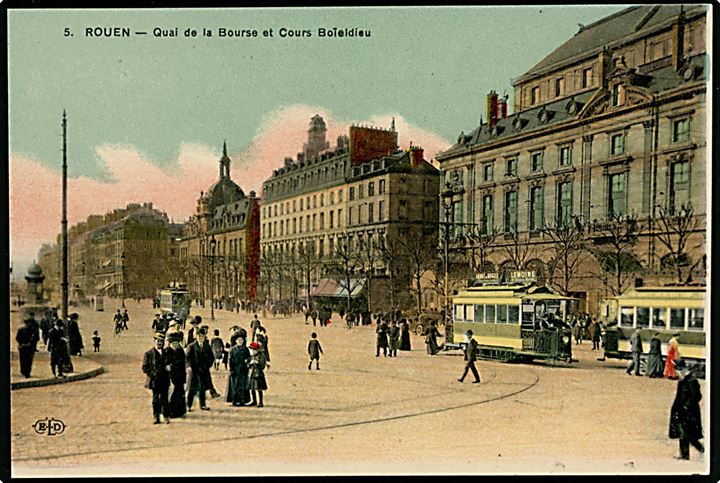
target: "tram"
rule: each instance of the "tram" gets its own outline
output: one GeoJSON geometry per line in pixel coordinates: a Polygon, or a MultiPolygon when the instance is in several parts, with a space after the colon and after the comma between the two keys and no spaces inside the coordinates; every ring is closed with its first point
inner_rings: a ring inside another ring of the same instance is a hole
{"type": "Polygon", "coordinates": [[[537,286],[533,283],[502,285],[486,285],[466,288],[453,297],[453,307],[452,320],[446,327],[446,348],[460,348],[464,346],[464,335],[468,329],[472,330],[474,339],[479,343],[479,357],[506,361],[529,361],[535,359],[543,359],[548,361],[563,360],[571,363],[571,327],[564,322],[569,308],[569,302],[576,300],[570,297],[562,296],[546,286],[537,286]]]}
{"type": "Polygon", "coordinates": [[[610,319],[606,333],[605,354],[606,358],[631,359],[629,339],[633,332],[639,328],[644,350],[641,360],[646,360],[650,339],[658,332],[662,345],[662,355],[667,354],[667,343],[676,332],[680,356],[690,366],[697,366],[699,376],[704,377],[706,357],[707,324],[705,320],[706,288],[698,286],[692,287],[666,286],[664,287],[639,287],[629,290],[622,295],[609,300],[606,311],[610,319]]]}
{"type": "Polygon", "coordinates": [[[179,317],[183,322],[190,312],[191,300],[189,294],[184,284],[178,283],[172,283],[160,292],[160,308],[162,312],[172,313],[179,317]]]}

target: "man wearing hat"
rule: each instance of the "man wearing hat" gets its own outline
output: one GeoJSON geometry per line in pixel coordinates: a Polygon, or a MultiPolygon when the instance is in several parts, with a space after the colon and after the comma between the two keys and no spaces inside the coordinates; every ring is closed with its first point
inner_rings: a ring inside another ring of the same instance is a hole
{"type": "Polygon", "coordinates": [[[680,378],[677,387],[676,396],[671,411],[669,430],[669,438],[679,440],[680,455],[675,458],[688,460],[690,443],[701,453],[704,453],[704,446],[699,440],[703,438],[703,434],[699,402],[702,398],[699,383],[683,359],[676,362],[676,369],[680,378]]]}
{"type": "Polygon", "coordinates": [[[202,321],[202,316],[196,315],[191,321],[191,327],[188,332],[186,343],[186,348],[195,341],[195,335],[199,328],[199,326],[202,321]]]}
{"type": "Polygon", "coordinates": [[[213,363],[214,357],[208,344],[209,353],[205,350],[204,345],[206,337],[206,332],[204,328],[199,328],[196,333],[196,338],[187,348],[187,365],[191,368],[191,373],[187,397],[187,403],[188,411],[191,411],[193,401],[196,394],[198,395],[201,410],[209,410],[206,404],[205,393],[209,388],[209,382],[207,378],[213,363]]]}
{"type": "Polygon", "coordinates": [[[64,372],[70,372],[71,364],[64,329],[64,323],[61,319],[57,319],[48,336],[48,350],[51,355],[50,361],[52,373],[56,377],[66,377],[64,372]]]}
{"type": "Polygon", "coordinates": [[[466,337],[466,343],[464,353],[464,359],[466,363],[463,374],[458,380],[459,382],[463,382],[469,370],[471,370],[475,378],[474,383],[480,383],[481,381],[477,370],[475,366],[476,354],[478,345],[477,341],[473,338],[473,334],[472,330],[467,330],[465,335],[466,337]]]}
{"type": "Polygon", "coordinates": [[[18,346],[20,369],[21,374],[26,378],[30,378],[31,374],[32,365],[36,349],[36,345],[38,341],[33,318],[28,318],[24,320],[24,326],[17,330],[16,339],[18,346]]]}
{"type": "Polygon", "coordinates": [[[215,359],[215,355],[208,337],[211,328],[207,325],[203,325],[201,328],[205,335],[204,340],[202,346],[202,350],[205,357],[212,357],[213,363],[203,372],[202,377],[205,379],[207,388],[210,392],[211,397],[214,398],[218,397],[221,395],[215,390],[210,369],[214,364],[215,359]]]}
{"type": "Polygon", "coordinates": [[[152,404],[154,420],[154,424],[160,424],[160,414],[162,413],[165,423],[169,423],[169,412],[168,395],[170,383],[170,367],[163,349],[165,339],[165,335],[161,333],[154,333],[154,346],[144,354],[142,370],[146,375],[145,387],[152,391],[152,404]]]}
{"type": "Polygon", "coordinates": [[[626,370],[627,374],[631,374],[634,369],[636,376],[640,376],[640,364],[641,356],[643,352],[642,340],[641,333],[638,327],[633,333],[630,338],[630,344],[631,348],[632,360],[630,364],[626,370]]]}
{"type": "Polygon", "coordinates": [[[165,314],[156,313],[151,327],[152,331],[164,333],[167,329],[168,325],[165,314]]]}

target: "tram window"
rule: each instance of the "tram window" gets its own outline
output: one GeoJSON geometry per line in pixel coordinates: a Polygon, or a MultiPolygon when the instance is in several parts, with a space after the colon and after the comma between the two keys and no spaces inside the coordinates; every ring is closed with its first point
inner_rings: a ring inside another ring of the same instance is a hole
{"type": "Polygon", "coordinates": [[[633,307],[621,307],[621,318],[620,325],[624,327],[633,327],[633,307]]]}
{"type": "Polygon", "coordinates": [[[455,319],[458,320],[462,320],[463,305],[461,304],[456,304],[455,307],[455,319]]]}
{"type": "Polygon", "coordinates": [[[474,309],[474,321],[477,322],[483,322],[484,313],[483,312],[483,305],[475,305],[474,309]]]}
{"type": "Polygon", "coordinates": [[[498,305],[497,308],[497,323],[507,323],[508,321],[508,306],[506,305],[498,305]]]}
{"type": "Polygon", "coordinates": [[[474,305],[469,304],[465,304],[465,316],[464,320],[468,321],[472,321],[473,319],[474,305]]]}
{"type": "Polygon", "coordinates": [[[670,329],[684,329],[685,325],[685,309],[679,308],[672,308],[670,312],[670,329]]]}
{"type": "Polygon", "coordinates": [[[485,316],[484,321],[487,323],[494,323],[495,321],[495,305],[485,305],[485,316]]]}
{"type": "Polygon", "coordinates": [[[667,326],[667,319],[666,315],[667,309],[663,308],[654,308],[652,311],[652,328],[660,328],[665,329],[667,326]]]}
{"type": "Polygon", "coordinates": [[[515,305],[509,305],[508,308],[508,323],[514,324],[518,324],[519,322],[519,313],[520,307],[515,305]]]}
{"type": "Polygon", "coordinates": [[[688,330],[703,330],[704,326],[704,309],[690,309],[690,316],[688,330]]]}
{"type": "Polygon", "coordinates": [[[640,328],[644,328],[649,326],[650,316],[650,309],[646,307],[637,307],[636,312],[636,327],[640,328]]]}

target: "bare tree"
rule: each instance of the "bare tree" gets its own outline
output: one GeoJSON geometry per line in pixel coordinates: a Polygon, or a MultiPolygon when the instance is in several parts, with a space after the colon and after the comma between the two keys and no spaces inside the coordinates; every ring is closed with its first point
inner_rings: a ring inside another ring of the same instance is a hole
{"type": "Polygon", "coordinates": [[[412,281],[410,289],[416,296],[417,306],[417,311],[422,312],[422,286],[421,282],[422,278],[427,272],[432,270],[435,265],[437,257],[436,248],[436,233],[431,226],[420,226],[407,230],[401,242],[401,249],[407,264],[409,274],[412,281]]]}
{"type": "Polygon", "coordinates": [[[550,259],[548,263],[548,272],[551,284],[564,295],[569,295],[572,278],[578,268],[588,256],[586,239],[582,225],[576,222],[564,223],[559,221],[553,226],[548,225],[542,228],[543,235],[551,241],[546,251],[550,252],[550,259]]]}
{"type": "Polygon", "coordinates": [[[358,252],[353,239],[346,233],[338,236],[332,254],[333,266],[339,276],[339,281],[341,288],[345,290],[347,294],[346,311],[350,311],[352,291],[353,287],[353,277],[356,270],[362,266],[358,256],[358,252]]]}
{"type": "Polygon", "coordinates": [[[641,230],[636,214],[626,216],[610,213],[606,222],[594,223],[591,227],[591,233],[595,241],[595,247],[589,247],[590,252],[599,264],[600,274],[595,274],[614,296],[620,295],[630,286],[635,275],[642,269],[642,265],[633,252],[641,230]]]}
{"type": "Polygon", "coordinates": [[[314,242],[307,242],[305,243],[300,243],[297,252],[298,265],[304,279],[306,292],[306,304],[309,309],[311,306],[311,280],[313,272],[319,267],[319,258],[316,256],[314,242]]]}
{"type": "Polygon", "coordinates": [[[489,258],[496,248],[495,244],[499,231],[495,226],[491,227],[485,234],[478,230],[473,226],[467,235],[469,243],[469,248],[470,254],[469,258],[470,268],[473,274],[485,271],[488,264],[489,258]]]}
{"type": "Polygon", "coordinates": [[[390,280],[390,306],[395,308],[396,302],[396,295],[400,279],[401,264],[400,259],[402,247],[397,237],[391,237],[387,236],[380,238],[378,245],[378,250],[380,259],[385,267],[390,280]]]}
{"type": "Polygon", "coordinates": [[[513,264],[515,269],[520,269],[525,266],[529,256],[530,245],[525,239],[524,241],[516,228],[513,228],[508,231],[505,237],[507,241],[502,247],[506,253],[509,259],[513,264]]]}
{"type": "MultiPolygon", "coordinates": [[[[657,239],[669,252],[663,260],[665,266],[673,272],[678,284],[688,284],[691,280],[692,271],[702,260],[702,256],[693,264],[689,253],[690,249],[688,246],[691,235],[701,229],[701,220],[695,213],[691,203],[687,203],[676,209],[672,207],[659,207],[658,212],[658,226],[659,230],[654,233],[657,239]]],[[[699,244],[695,249],[703,245],[699,244]]]]}
{"type": "Polygon", "coordinates": [[[362,270],[366,274],[367,310],[371,312],[372,281],[376,266],[381,259],[377,242],[374,236],[368,235],[367,239],[363,243],[362,241],[358,251],[358,257],[362,270]]]}

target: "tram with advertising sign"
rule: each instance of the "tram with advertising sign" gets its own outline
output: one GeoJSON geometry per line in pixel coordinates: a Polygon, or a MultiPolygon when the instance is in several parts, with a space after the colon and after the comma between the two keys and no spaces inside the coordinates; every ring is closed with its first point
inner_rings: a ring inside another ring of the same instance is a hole
{"type": "Polygon", "coordinates": [[[534,282],[513,282],[506,284],[485,284],[480,281],[478,286],[472,286],[460,291],[453,298],[452,320],[446,326],[446,348],[462,348],[465,344],[465,332],[470,329],[478,343],[479,357],[507,361],[527,361],[538,359],[549,361],[563,360],[571,363],[571,327],[564,322],[574,298],[563,296],[546,286],[536,286],[534,282]]]}
{"type": "Polygon", "coordinates": [[[674,333],[677,341],[679,355],[690,366],[697,366],[697,374],[703,378],[706,359],[707,323],[705,319],[706,287],[700,286],[667,286],[663,287],[637,287],[629,290],[622,295],[606,301],[602,308],[606,312],[600,316],[608,321],[606,331],[605,358],[631,359],[629,338],[636,329],[640,329],[644,352],[640,361],[646,360],[650,340],[656,333],[661,341],[662,355],[667,354],[667,345],[674,333]]]}
{"type": "Polygon", "coordinates": [[[190,312],[191,302],[190,296],[185,284],[181,283],[172,283],[160,292],[160,308],[162,312],[174,314],[180,320],[184,322],[190,312]]]}

